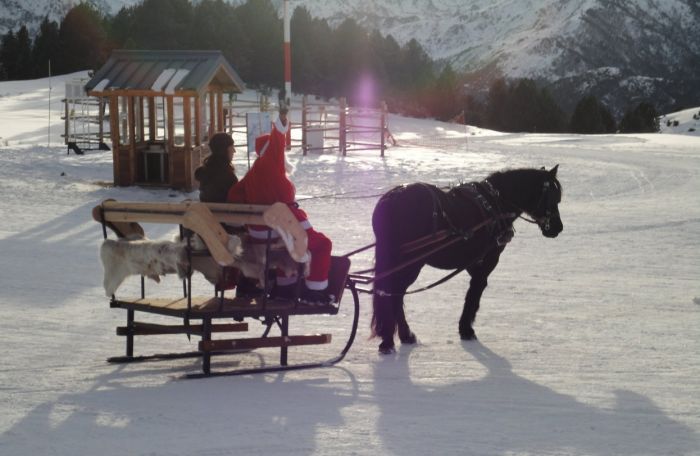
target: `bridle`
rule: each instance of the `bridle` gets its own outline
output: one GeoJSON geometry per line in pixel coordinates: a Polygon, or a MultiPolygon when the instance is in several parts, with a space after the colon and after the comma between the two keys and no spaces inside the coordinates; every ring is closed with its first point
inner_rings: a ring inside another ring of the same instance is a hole
{"type": "Polygon", "coordinates": [[[516,209],[519,213],[517,217],[529,223],[536,224],[544,231],[549,231],[552,217],[558,213],[557,209],[552,210],[552,207],[556,207],[554,187],[556,187],[551,180],[545,180],[536,206],[533,212],[544,212],[543,216],[530,216],[533,218],[529,218],[521,214],[527,212],[523,208],[502,197],[499,192],[488,180],[484,180],[483,182],[490,192],[495,195],[508,204],[516,209]]]}

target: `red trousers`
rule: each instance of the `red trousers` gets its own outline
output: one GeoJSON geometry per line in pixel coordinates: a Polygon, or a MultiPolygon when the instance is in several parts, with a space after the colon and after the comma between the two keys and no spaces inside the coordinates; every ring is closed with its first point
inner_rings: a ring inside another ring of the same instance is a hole
{"type": "MultiPolygon", "coordinates": [[[[309,289],[322,290],[326,288],[328,284],[328,277],[331,260],[332,241],[322,233],[314,230],[309,221],[305,212],[298,208],[291,206],[289,207],[302,225],[307,233],[308,245],[308,249],[311,254],[311,259],[309,267],[309,273],[306,278],[306,284],[309,289]]],[[[264,241],[267,237],[267,226],[249,226],[248,230],[252,237],[264,241]]],[[[278,284],[287,284],[296,281],[296,278],[286,278],[278,277],[278,284]]],[[[277,233],[273,232],[272,239],[278,237],[277,233]]]]}

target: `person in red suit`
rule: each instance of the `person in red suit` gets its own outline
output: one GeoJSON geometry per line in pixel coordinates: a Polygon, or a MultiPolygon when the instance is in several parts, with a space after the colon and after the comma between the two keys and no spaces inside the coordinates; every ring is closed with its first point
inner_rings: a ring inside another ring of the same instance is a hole
{"type": "MultiPolygon", "coordinates": [[[[233,203],[257,204],[268,205],[278,202],[286,203],[306,231],[308,239],[308,249],[311,254],[309,269],[301,295],[301,299],[308,302],[317,302],[328,303],[331,299],[327,292],[332,244],[331,240],[322,233],[314,230],[306,214],[295,201],[296,190],[288,175],[288,170],[291,165],[285,160],[285,150],[288,143],[289,125],[286,107],[281,107],[278,119],[274,122],[270,133],[256,138],[256,150],[259,156],[244,177],[229,190],[227,201],[233,203]]],[[[278,277],[274,294],[280,297],[289,297],[294,296],[296,277],[278,277]]],[[[248,226],[248,233],[254,238],[264,240],[268,238],[268,226],[248,226]]],[[[277,233],[273,232],[272,238],[278,237],[277,233]]]]}

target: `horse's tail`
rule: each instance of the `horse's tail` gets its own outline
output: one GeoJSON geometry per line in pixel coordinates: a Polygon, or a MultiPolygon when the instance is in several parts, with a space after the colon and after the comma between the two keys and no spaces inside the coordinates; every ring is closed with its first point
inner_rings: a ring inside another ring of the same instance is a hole
{"type": "Polygon", "coordinates": [[[373,214],[372,223],[376,241],[375,248],[375,276],[380,278],[373,283],[373,313],[371,321],[371,337],[392,338],[397,329],[393,300],[384,294],[391,291],[391,276],[381,278],[382,274],[391,269],[393,261],[398,258],[399,250],[396,235],[393,231],[396,227],[392,223],[389,205],[386,204],[388,199],[386,194],[378,203],[373,214]]]}

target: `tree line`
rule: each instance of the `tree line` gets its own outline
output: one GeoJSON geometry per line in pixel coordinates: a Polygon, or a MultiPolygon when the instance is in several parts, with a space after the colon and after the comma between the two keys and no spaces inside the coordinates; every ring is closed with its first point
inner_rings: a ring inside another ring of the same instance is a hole
{"type": "Polygon", "coordinates": [[[526,78],[508,81],[500,77],[492,83],[486,99],[480,101],[472,96],[466,96],[464,104],[465,122],[485,128],[508,132],[540,132],[547,133],[568,132],[584,134],[590,134],[646,132],[659,132],[658,112],[650,102],[641,102],[629,108],[618,123],[604,104],[593,95],[587,94],[580,99],[570,117],[565,114],[545,88],[539,88],[534,80],[526,78]]]}
{"type": "MultiPolygon", "coordinates": [[[[506,131],[575,131],[585,133],[599,133],[622,130],[625,125],[646,126],[639,118],[650,113],[648,107],[642,109],[629,121],[622,120],[618,126],[606,108],[595,99],[584,97],[569,121],[546,90],[538,88],[533,80],[507,81],[500,79],[494,82],[485,101],[477,102],[463,93],[464,78],[450,66],[433,61],[414,38],[401,46],[391,35],[384,36],[378,31],[368,31],[349,18],[333,29],[325,19],[314,18],[306,8],[298,6],[291,17],[293,87],[296,92],[316,95],[326,98],[345,96],[352,105],[387,101],[390,111],[412,116],[450,120],[464,111],[470,124],[506,131]]],[[[283,88],[283,25],[271,0],[248,0],[236,7],[222,0],[144,0],[138,4],[122,8],[116,15],[104,17],[87,2],[73,6],[59,23],[45,19],[33,39],[24,25],[3,35],[0,44],[0,80],[32,79],[48,76],[50,60],[52,74],[64,74],[87,69],[97,70],[115,49],[220,50],[249,86],[269,91],[283,88]]]]}

